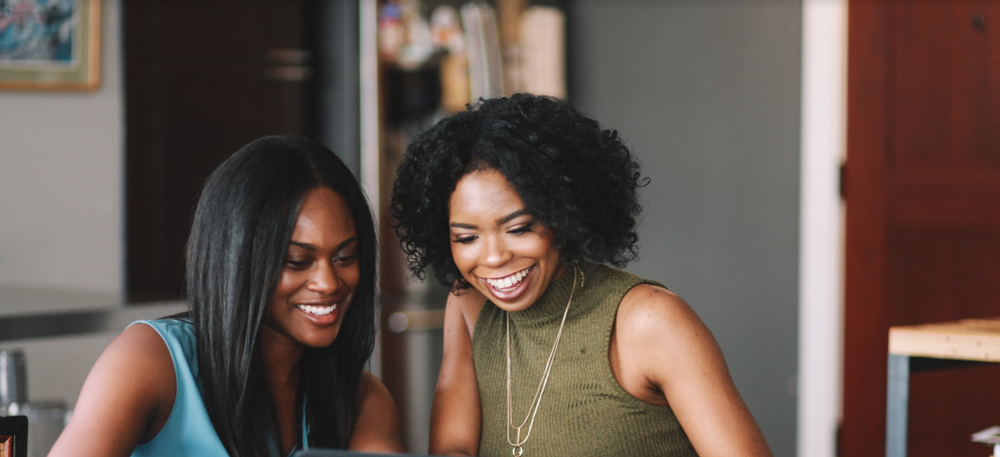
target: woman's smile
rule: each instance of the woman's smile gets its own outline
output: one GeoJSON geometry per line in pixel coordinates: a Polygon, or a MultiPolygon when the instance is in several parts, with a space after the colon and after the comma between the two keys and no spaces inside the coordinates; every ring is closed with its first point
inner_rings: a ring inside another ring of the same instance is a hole
{"type": "Polygon", "coordinates": [[[338,303],[334,302],[330,302],[330,304],[321,303],[299,304],[295,306],[317,325],[329,325],[336,321],[339,314],[337,312],[338,303]]]}
{"type": "Polygon", "coordinates": [[[565,269],[560,261],[560,255],[553,243],[553,234],[530,213],[505,177],[497,171],[488,169],[468,173],[459,180],[449,200],[449,224],[453,259],[459,271],[472,286],[489,298],[498,306],[508,311],[519,311],[531,306],[565,269]]]}
{"type": "Polygon", "coordinates": [[[486,283],[486,286],[492,289],[492,295],[496,296],[504,300],[513,300],[525,290],[530,280],[525,280],[534,267],[530,267],[507,276],[499,278],[479,278],[482,282],[486,283]]]}

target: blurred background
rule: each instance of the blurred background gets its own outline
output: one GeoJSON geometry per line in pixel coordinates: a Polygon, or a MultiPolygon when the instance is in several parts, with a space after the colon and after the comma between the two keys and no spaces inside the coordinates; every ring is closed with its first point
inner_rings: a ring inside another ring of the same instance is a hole
{"type": "MultiPolygon", "coordinates": [[[[385,224],[386,197],[405,145],[422,130],[475,98],[523,91],[559,96],[621,134],[638,156],[651,183],[641,191],[645,207],[640,233],[640,257],[628,270],[662,282],[690,302],[722,347],[737,386],[777,456],[884,455],[886,330],[892,325],[996,315],[1000,267],[1000,53],[1000,6],[986,1],[927,2],[832,0],[549,0],[441,1],[89,0],[100,9],[100,85],[89,91],[0,91],[0,348],[24,350],[30,401],[56,401],[71,410],[88,370],[108,341],[134,319],[163,316],[181,308],[182,255],[190,217],[202,181],[216,164],[251,139],[270,133],[296,133],[316,138],[331,147],[355,170],[378,213],[381,237],[382,339],[371,369],[385,380],[400,408],[407,448],[426,453],[430,404],[441,353],[441,312],[447,290],[409,277],[395,239],[385,224]]],[[[986,449],[969,443],[969,434],[996,423],[996,371],[975,369],[956,378],[945,375],[912,387],[912,396],[935,397],[933,406],[910,406],[924,421],[911,421],[911,455],[986,455],[986,449]]]]}

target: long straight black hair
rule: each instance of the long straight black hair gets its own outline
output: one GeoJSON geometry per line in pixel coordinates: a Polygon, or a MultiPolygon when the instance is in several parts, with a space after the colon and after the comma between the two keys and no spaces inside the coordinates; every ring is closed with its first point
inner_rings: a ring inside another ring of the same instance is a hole
{"type": "Polygon", "coordinates": [[[348,445],[359,410],[361,373],[373,350],[376,328],[376,237],[371,211],[364,194],[353,174],[331,150],[309,139],[292,136],[268,136],[247,144],[215,169],[204,186],[195,212],[187,249],[186,293],[196,334],[199,375],[204,387],[203,400],[216,432],[231,456],[265,455],[283,447],[261,352],[261,336],[268,319],[268,310],[285,261],[286,251],[306,192],[319,187],[327,187],[346,198],[357,229],[361,279],[336,340],[326,348],[306,348],[301,359],[298,407],[309,425],[309,446],[344,448],[348,445]]]}

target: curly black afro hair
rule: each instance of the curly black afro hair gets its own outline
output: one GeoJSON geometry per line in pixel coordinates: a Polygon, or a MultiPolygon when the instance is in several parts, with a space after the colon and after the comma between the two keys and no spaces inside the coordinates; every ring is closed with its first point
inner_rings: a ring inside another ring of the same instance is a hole
{"type": "Polygon", "coordinates": [[[557,99],[526,94],[516,94],[508,98],[482,99],[466,111],[449,116],[421,134],[408,147],[392,190],[390,225],[395,229],[411,270],[421,280],[429,266],[441,284],[460,290],[470,287],[457,269],[451,255],[448,202],[458,180],[467,173],[479,170],[497,170],[509,181],[528,210],[554,234],[554,244],[564,262],[576,260],[622,267],[637,256],[637,218],[641,210],[637,190],[649,180],[640,175],[640,165],[615,131],[602,129],[597,122],[557,99]]]}

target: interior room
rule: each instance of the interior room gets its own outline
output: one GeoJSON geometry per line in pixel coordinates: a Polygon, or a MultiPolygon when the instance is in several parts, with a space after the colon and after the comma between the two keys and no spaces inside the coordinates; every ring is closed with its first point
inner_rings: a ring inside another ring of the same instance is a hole
{"type": "MultiPolygon", "coordinates": [[[[886,426],[888,328],[996,316],[1000,251],[1000,92],[997,85],[1000,6],[970,1],[935,7],[847,0],[693,0],[349,1],[156,1],[88,0],[97,76],[77,86],[38,80],[21,87],[0,76],[0,350],[21,351],[26,369],[27,401],[57,417],[71,413],[85,378],[103,348],[131,322],[182,312],[182,255],[193,202],[208,171],[237,147],[265,133],[293,133],[313,137],[333,149],[356,174],[376,210],[380,233],[381,336],[369,369],[383,380],[398,404],[407,451],[426,454],[430,407],[441,354],[441,321],[447,289],[408,277],[402,252],[385,220],[394,171],[408,141],[443,115],[482,95],[528,90],[562,98],[621,134],[651,180],[643,189],[638,258],[626,270],[662,282],[689,303],[716,337],[738,389],[776,456],[816,457],[885,455],[889,432],[915,455],[987,456],[991,450],[970,436],[1000,421],[991,411],[997,370],[978,366],[914,376],[901,429],[886,426]],[[480,42],[456,63],[456,50],[420,49],[409,21],[419,15],[425,27],[437,7],[450,6],[469,24],[470,4],[489,12],[482,21],[501,45],[480,42]],[[518,39],[537,45],[519,48],[521,68],[509,59],[518,39]],[[978,196],[961,199],[957,190],[975,188],[978,196]],[[455,71],[472,79],[454,83],[455,71]]],[[[55,437],[39,433],[30,451],[41,456],[55,437]]],[[[11,71],[0,49],[0,74],[11,71]]]]}

